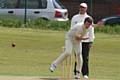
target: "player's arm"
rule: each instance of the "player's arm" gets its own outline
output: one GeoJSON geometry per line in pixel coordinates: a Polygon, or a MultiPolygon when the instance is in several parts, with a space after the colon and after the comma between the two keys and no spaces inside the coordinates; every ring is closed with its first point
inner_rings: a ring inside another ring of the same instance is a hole
{"type": "Polygon", "coordinates": [[[84,40],[89,39],[89,37],[85,37],[84,39],[83,35],[84,37],[84,34],[80,34],[79,30],[78,32],[77,30],[75,34],[75,39],[78,40],[84,40]]]}
{"type": "Polygon", "coordinates": [[[83,40],[89,39],[89,37],[84,38],[83,36],[82,39],[83,40]]]}
{"type": "Polygon", "coordinates": [[[97,24],[93,24],[93,27],[103,27],[104,25],[104,23],[102,22],[98,22],[97,24]]]}

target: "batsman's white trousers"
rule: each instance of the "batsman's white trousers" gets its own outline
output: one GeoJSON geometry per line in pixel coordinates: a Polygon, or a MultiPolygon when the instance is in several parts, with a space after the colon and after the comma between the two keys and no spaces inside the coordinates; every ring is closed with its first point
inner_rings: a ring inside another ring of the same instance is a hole
{"type": "Polygon", "coordinates": [[[82,50],[82,46],[81,42],[79,43],[74,43],[73,40],[72,40],[68,38],[65,40],[65,49],[63,53],[52,63],[57,66],[59,64],[62,62],[63,62],[64,58],[65,59],[72,54],[72,50],[74,50],[76,54],[77,67],[76,65],[77,72],[78,71],[80,71],[81,73],[82,63],[83,63],[82,58],[82,53],[81,55],[82,50]]]}

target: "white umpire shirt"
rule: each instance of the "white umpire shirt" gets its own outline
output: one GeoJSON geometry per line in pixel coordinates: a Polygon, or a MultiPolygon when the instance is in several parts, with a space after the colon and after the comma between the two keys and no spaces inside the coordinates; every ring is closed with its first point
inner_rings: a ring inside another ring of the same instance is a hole
{"type": "MultiPolygon", "coordinates": [[[[71,25],[70,29],[72,29],[73,28],[75,24],[79,23],[84,22],[84,21],[86,17],[90,17],[86,12],[84,15],[82,14],[83,15],[79,14],[74,15],[71,21],[71,25]]],[[[88,31],[84,37],[89,37],[89,39],[83,40],[81,41],[84,42],[93,42],[95,38],[94,31],[94,27],[90,27],[89,31],[88,31]]]]}

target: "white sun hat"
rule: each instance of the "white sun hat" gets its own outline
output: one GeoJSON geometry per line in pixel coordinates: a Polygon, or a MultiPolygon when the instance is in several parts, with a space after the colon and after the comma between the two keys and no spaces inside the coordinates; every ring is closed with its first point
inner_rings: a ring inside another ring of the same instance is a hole
{"type": "Polygon", "coordinates": [[[80,6],[87,8],[87,4],[85,3],[81,3],[80,6]]]}

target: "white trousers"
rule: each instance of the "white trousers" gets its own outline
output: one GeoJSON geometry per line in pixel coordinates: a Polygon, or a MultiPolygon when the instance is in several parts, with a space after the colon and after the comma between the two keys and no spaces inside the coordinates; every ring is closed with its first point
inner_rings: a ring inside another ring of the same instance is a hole
{"type": "Polygon", "coordinates": [[[82,63],[83,63],[82,58],[82,53],[81,55],[82,47],[81,42],[79,43],[75,43],[71,40],[70,39],[66,39],[65,42],[65,49],[63,53],[52,63],[57,66],[59,64],[62,62],[64,61],[62,60],[64,60],[69,56],[72,54],[72,50],[74,50],[76,54],[77,67],[76,65],[77,72],[78,71],[80,71],[81,73],[82,63]]]}

